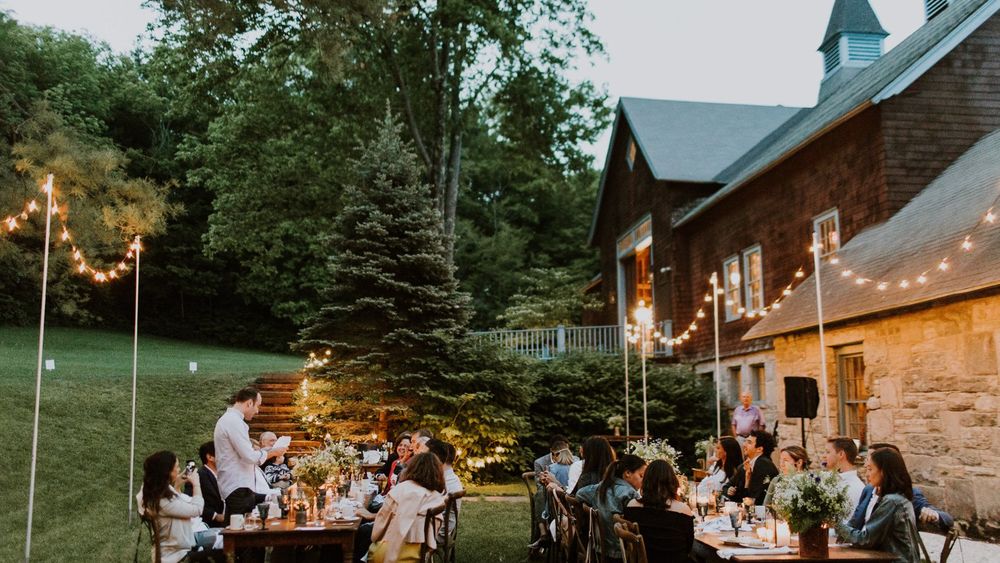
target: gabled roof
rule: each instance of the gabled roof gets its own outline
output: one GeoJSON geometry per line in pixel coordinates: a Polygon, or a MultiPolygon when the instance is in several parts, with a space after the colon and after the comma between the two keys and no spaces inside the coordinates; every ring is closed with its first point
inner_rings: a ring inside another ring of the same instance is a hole
{"type": "Polygon", "coordinates": [[[732,167],[725,172],[730,178],[717,178],[729,183],[675,223],[675,228],[687,224],[705,212],[717,203],[758,176],[787,158],[826,132],[863,110],[901,92],[935,64],[1000,9],[1000,0],[954,0],[947,8],[853,78],[821,101],[813,108],[803,111],[803,115],[777,135],[766,138],[751,151],[752,157],[742,158],[739,167],[732,167]]]}
{"type": "MultiPolygon", "coordinates": [[[[838,252],[839,265],[821,265],[821,280],[824,323],[831,323],[905,307],[1000,285],[1000,225],[987,222],[984,217],[1000,198],[1000,129],[985,136],[887,222],[857,235],[838,252]],[[841,274],[845,270],[873,281],[860,286],[841,274]],[[963,240],[971,232],[972,250],[967,252],[962,249],[963,240]],[[948,258],[949,270],[942,273],[937,267],[943,258],[948,258]],[[928,280],[924,286],[915,281],[924,272],[928,280]],[[885,291],[878,290],[878,282],[886,282],[885,291]],[[903,279],[909,283],[907,288],[899,287],[903,279]]],[[[811,275],[782,302],[782,306],[757,323],[743,338],[747,340],[809,329],[818,326],[815,281],[811,275]]]]}
{"type": "Polygon", "coordinates": [[[611,152],[615,144],[620,121],[624,119],[655,179],[689,182],[718,182],[717,177],[725,168],[799,110],[799,108],[662,100],[622,97],[619,102],[612,135],[603,171],[589,239],[593,238],[604,192],[607,173],[611,164],[611,152]]]}
{"type": "Polygon", "coordinates": [[[821,48],[833,39],[844,33],[872,34],[884,36],[890,35],[882,27],[868,0],[836,0],[832,10],[828,26],[821,44],[821,48]]]}

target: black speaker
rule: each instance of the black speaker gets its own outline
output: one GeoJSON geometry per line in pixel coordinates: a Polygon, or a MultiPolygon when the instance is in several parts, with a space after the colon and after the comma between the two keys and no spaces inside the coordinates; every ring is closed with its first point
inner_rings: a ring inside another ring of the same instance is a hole
{"type": "Polygon", "coordinates": [[[809,377],[784,377],[785,399],[785,417],[790,418],[807,418],[812,419],[816,418],[819,404],[819,397],[817,381],[809,377]]]}

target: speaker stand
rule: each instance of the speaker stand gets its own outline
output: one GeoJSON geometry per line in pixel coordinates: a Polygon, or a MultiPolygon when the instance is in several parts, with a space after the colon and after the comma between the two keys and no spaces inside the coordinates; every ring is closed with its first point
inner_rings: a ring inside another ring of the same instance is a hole
{"type": "Polygon", "coordinates": [[[804,418],[800,418],[801,437],[802,445],[803,448],[806,448],[806,438],[804,418]]]}

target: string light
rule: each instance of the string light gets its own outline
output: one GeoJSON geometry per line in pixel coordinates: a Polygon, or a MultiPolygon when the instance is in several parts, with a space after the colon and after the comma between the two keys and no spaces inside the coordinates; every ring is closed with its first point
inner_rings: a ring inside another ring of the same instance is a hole
{"type": "MultiPolygon", "coordinates": [[[[134,252],[141,249],[135,242],[130,242],[124,259],[117,261],[117,265],[108,269],[95,268],[88,264],[81,250],[74,245],[68,245],[77,273],[89,275],[94,282],[103,283],[121,278],[118,272],[124,272],[127,268],[126,260],[132,260],[134,252]]],[[[3,222],[9,234],[22,226],[17,219],[27,221],[30,215],[39,212],[40,208],[37,199],[29,199],[25,204],[22,211],[16,215],[7,216],[3,222]]],[[[69,212],[69,205],[61,206],[53,195],[51,214],[62,223],[59,238],[60,242],[70,242],[73,237],[65,222],[69,212]],[[63,214],[59,215],[62,209],[63,214]]],[[[48,194],[50,187],[46,184],[41,187],[40,192],[48,194]]]]}

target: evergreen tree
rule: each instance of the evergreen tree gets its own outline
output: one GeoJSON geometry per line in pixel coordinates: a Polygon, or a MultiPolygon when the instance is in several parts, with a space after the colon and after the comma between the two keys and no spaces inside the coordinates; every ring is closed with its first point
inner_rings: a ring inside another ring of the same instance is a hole
{"type": "Polygon", "coordinates": [[[302,333],[298,347],[322,358],[314,367],[315,377],[299,397],[307,427],[315,430],[323,429],[343,437],[366,435],[378,415],[384,424],[392,411],[401,414],[440,373],[450,344],[464,332],[468,316],[468,297],[459,292],[452,265],[448,263],[429,186],[420,182],[421,172],[412,149],[402,140],[401,129],[388,111],[372,142],[362,147],[362,154],[354,164],[355,183],[345,189],[343,210],[336,221],[330,243],[332,251],[328,286],[322,291],[324,306],[302,333]]]}

